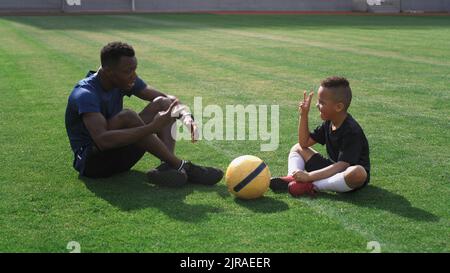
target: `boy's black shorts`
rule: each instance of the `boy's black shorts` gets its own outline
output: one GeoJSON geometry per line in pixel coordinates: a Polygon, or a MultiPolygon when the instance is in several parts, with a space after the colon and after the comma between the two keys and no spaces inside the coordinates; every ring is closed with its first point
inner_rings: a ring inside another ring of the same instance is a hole
{"type": "Polygon", "coordinates": [[[91,178],[102,178],[112,176],[112,175],[130,170],[142,157],[145,153],[145,150],[140,148],[133,144],[124,147],[103,151],[98,150],[94,145],[88,146],[83,153],[84,161],[85,159],[82,175],[91,178]]]}
{"type": "MultiPolygon", "coordinates": [[[[320,154],[316,152],[305,164],[305,169],[308,173],[309,172],[321,169],[331,165],[335,163],[329,159],[325,158],[320,154]]],[[[370,181],[370,174],[371,173],[366,170],[367,174],[367,178],[363,185],[361,187],[354,189],[348,192],[354,192],[359,190],[366,186],[370,181]]]]}

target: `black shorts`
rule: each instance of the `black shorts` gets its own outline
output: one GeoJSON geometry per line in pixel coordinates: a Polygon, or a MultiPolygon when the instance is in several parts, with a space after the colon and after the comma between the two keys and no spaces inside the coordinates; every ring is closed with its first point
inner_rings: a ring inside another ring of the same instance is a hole
{"type": "MultiPolygon", "coordinates": [[[[305,169],[308,173],[309,172],[321,169],[331,165],[335,163],[329,159],[325,158],[320,154],[316,152],[305,164],[305,169]]],[[[367,176],[366,180],[362,186],[354,189],[348,192],[354,192],[366,186],[370,181],[370,172],[366,170],[367,174],[367,176]]]]}
{"type": "Polygon", "coordinates": [[[133,144],[124,147],[103,151],[98,150],[94,145],[87,147],[83,152],[82,156],[84,161],[83,168],[79,170],[81,175],[92,178],[102,178],[111,176],[115,174],[128,171],[142,158],[145,153],[145,150],[140,148],[133,144]]]}

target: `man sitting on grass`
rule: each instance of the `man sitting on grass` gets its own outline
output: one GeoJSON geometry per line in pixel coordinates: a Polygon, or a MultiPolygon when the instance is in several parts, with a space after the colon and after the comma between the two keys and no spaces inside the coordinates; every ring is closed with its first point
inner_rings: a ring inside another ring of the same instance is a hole
{"type": "Polygon", "coordinates": [[[136,75],[137,63],[134,50],[130,45],[119,42],[113,42],[106,45],[101,51],[101,66],[97,72],[92,71],[76,85],[69,97],[65,117],[66,129],[74,156],[73,167],[83,176],[94,178],[111,176],[131,169],[142,157],[147,151],[161,160],[161,165],[147,173],[148,178],[151,183],[168,186],[180,186],[190,183],[213,185],[219,182],[223,176],[223,171],[210,167],[202,167],[181,159],[174,154],[175,146],[175,141],[171,134],[171,128],[176,118],[182,119],[184,124],[190,128],[193,136],[197,127],[191,114],[186,111],[173,111],[179,103],[175,97],[167,95],[149,86],[136,75]],[[139,114],[131,110],[123,109],[123,95],[129,96],[133,95],[150,102],[139,114]]]}
{"type": "Polygon", "coordinates": [[[271,178],[270,188],[275,191],[288,190],[294,196],[305,194],[313,194],[318,191],[349,192],[359,190],[368,184],[370,179],[370,166],[368,142],[362,129],[356,121],[347,111],[351,103],[352,95],[349,83],[345,78],[337,77],[331,77],[323,80],[318,91],[318,101],[317,106],[323,123],[310,133],[308,125],[308,115],[313,94],[311,92],[308,97],[305,90],[303,100],[299,105],[300,118],[298,130],[298,143],[292,147],[288,159],[288,176],[271,178]],[[328,158],[324,157],[310,147],[317,143],[326,146],[328,158]]]}

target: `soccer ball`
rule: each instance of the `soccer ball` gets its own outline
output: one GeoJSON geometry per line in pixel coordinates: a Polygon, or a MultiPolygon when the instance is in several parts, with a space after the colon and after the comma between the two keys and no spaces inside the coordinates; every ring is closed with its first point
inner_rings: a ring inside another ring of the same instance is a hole
{"type": "Polygon", "coordinates": [[[267,165],[258,157],[250,155],[246,155],[235,158],[230,164],[227,169],[225,177],[227,186],[230,193],[234,194],[236,197],[244,199],[254,199],[263,196],[269,187],[271,174],[267,165]]]}

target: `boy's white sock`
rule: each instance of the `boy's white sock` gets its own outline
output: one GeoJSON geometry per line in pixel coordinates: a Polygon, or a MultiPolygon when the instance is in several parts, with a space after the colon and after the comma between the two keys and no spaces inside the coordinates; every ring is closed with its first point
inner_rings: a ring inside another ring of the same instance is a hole
{"type": "Polygon", "coordinates": [[[289,153],[288,160],[288,175],[293,175],[291,174],[295,171],[302,170],[302,172],[305,168],[305,164],[304,160],[301,155],[297,152],[295,151],[293,151],[289,153]]]}
{"type": "Polygon", "coordinates": [[[321,191],[345,192],[352,190],[346,183],[344,179],[344,172],[340,172],[328,178],[320,180],[313,182],[313,184],[316,190],[321,191]]]}

